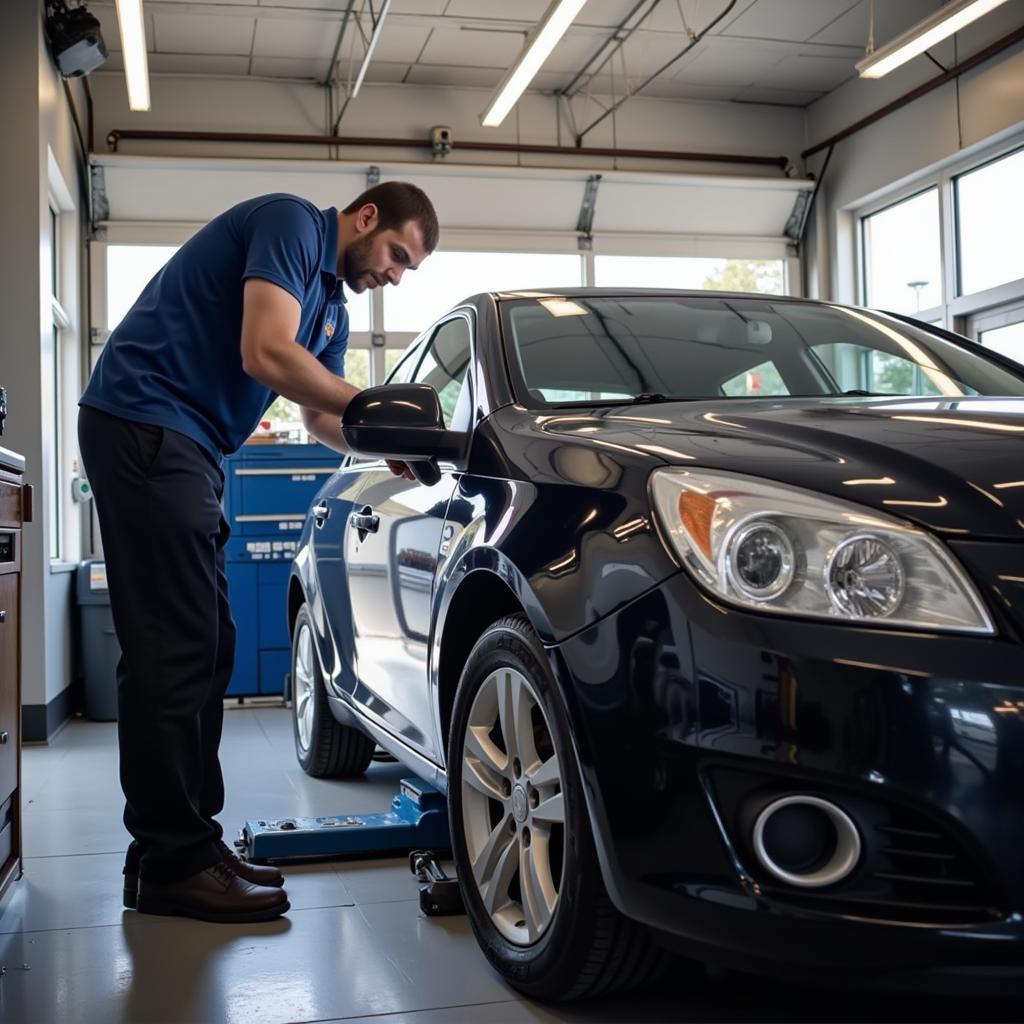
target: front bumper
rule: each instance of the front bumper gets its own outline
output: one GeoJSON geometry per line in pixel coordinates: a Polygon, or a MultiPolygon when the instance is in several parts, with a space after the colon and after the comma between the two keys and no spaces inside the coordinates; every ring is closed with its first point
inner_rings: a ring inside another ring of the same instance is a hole
{"type": "Polygon", "coordinates": [[[702,957],[748,967],[889,971],[947,966],[985,968],[1024,964],[1024,659],[1012,605],[999,638],[915,634],[755,615],[717,604],[681,572],[621,610],[552,649],[553,663],[565,686],[604,879],[619,910],[672,936],[677,945],[702,957]],[[822,796],[849,812],[862,836],[865,849],[856,870],[839,884],[812,891],[778,882],[758,862],[749,833],[753,813],[775,796],[796,793],[822,796]]]}

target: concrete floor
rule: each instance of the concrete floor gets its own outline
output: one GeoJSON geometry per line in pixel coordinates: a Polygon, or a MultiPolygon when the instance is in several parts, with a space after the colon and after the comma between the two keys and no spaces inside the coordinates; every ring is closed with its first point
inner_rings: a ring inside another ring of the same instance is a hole
{"type": "MultiPolygon", "coordinates": [[[[414,882],[403,859],[325,863],[284,868],[292,910],[281,921],[254,925],[219,925],[136,914],[121,907],[121,868],[128,837],[122,826],[114,725],[74,721],[48,746],[24,750],[25,873],[0,918],[0,1021],[22,1024],[150,1023],[273,1024],[280,1022],[372,1021],[376,1024],[526,1022],[837,1020],[1022,1020],[1020,1002],[839,993],[732,974],[710,978],[682,969],[655,990],[591,1004],[549,1007],[523,1000],[492,971],[477,948],[466,918],[426,919],[419,914],[414,882]]],[[[364,780],[345,782],[315,780],[303,774],[295,762],[289,710],[245,707],[227,712],[222,753],[228,797],[222,820],[230,840],[246,818],[376,811],[386,808],[404,771],[394,765],[374,765],[364,780]]]]}

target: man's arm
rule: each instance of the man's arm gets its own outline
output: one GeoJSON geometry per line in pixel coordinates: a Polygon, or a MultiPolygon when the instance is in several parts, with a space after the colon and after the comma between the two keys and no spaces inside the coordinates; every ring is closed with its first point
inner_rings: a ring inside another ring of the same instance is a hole
{"type": "Polygon", "coordinates": [[[286,290],[265,280],[252,278],[245,281],[241,345],[243,368],[246,373],[272,390],[307,409],[329,414],[335,422],[327,434],[334,439],[328,443],[339,451],[345,451],[339,425],[340,417],[358,389],[322,366],[313,355],[296,342],[300,321],[301,310],[299,302],[286,290]]]}
{"type": "Polygon", "coordinates": [[[341,418],[335,414],[323,412],[305,407],[301,407],[302,421],[308,433],[318,441],[340,453],[347,454],[348,450],[341,433],[341,418]]]}
{"type": "MultiPolygon", "coordinates": [[[[303,423],[308,433],[322,443],[340,453],[347,454],[348,450],[340,430],[341,421],[338,416],[302,407],[301,412],[303,423]]],[[[406,463],[394,460],[385,460],[392,473],[411,481],[415,480],[414,474],[406,463]]]]}

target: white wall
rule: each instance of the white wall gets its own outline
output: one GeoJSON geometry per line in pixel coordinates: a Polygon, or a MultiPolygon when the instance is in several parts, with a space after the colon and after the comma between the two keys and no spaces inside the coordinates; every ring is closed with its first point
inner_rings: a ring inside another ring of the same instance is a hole
{"type": "MultiPolygon", "coordinates": [[[[8,139],[17,141],[4,152],[4,187],[0,194],[0,220],[4,225],[4,244],[0,253],[0,306],[3,310],[3,328],[0,334],[0,382],[8,389],[10,412],[3,444],[27,457],[26,479],[35,489],[35,521],[24,530],[22,625],[23,704],[35,713],[32,722],[45,721],[45,708],[51,706],[56,714],[65,702],[71,678],[71,573],[51,572],[47,516],[54,497],[46,467],[52,441],[47,401],[53,370],[52,320],[50,310],[49,177],[50,153],[67,186],[70,203],[81,209],[72,127],[61,84],[51,67],[41,30],[41,3],[18,3],[5,7],[6,56],[0,64],[0,93],[8,139]]],[[[66,383],[65,423],[73,424],[75,396],[80,388],[79,360],[73,356],[63,367],[66,383]]],[[[72,212],[66,240],[71,244],[64,270],[74,279],[76,256],[83,246],[76,216],[72,212]]],[[[73,279],[68,311],[75,332],[83,321],[80,290],[73,279]]]]}
{"type": "MultiPolygon", "coordinates": [[[[845,302],[855,302],[853,219],[848,211],[974,148],[983,148],[992,138],[1024,131],[1024,44],[1018,44],[960,77],[959,86],[951,81],[837,144],[818,196],[814,229],[818,243],[809,284],[810,294],[845,302]]],[[[941,73],[926,58],[918,58],[879,81],[854,79],[811,106],[807,113],[807,145],[813,146],[941,73]]],[[[967,28],[954,40],[947,40],[931,52],[947,68],[1021,26],[1023,4],[1013,0],[967,28]]],[[[824,152],[809,158],[807,169],[816,173],[822,166],[824,152]]]]}

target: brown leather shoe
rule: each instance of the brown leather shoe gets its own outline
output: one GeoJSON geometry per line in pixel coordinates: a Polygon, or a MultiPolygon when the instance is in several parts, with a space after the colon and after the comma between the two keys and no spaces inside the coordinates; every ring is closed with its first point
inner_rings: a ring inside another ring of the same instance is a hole
{"type": "MultiPolygon", "coordinates": [[[[256,864],[241,860],[222,839],[216,845],[222,859],[240,878],[257,885],[273,887],[281,887],[284,883],[284,877],[276,867],[256,864]]],[[[139,883],[137,870],[131,873],[126,866],[124,870],[123,897],[123,905],[129,909],[136,909],[139,883]]]]}
{"type": "Polygon", "coordinates": [[[242,860],[235,853],[224,841],[220,840],[216,845],[223,861],[241,878],[256,885],[278,887],[284,886],[284,877],[278,868],[270,865],[261,865],[242,860]]]}
{"type": "Polygon", "coordinates": [[[270,920],[278,917],[291,908],[284,889],[255,885],[242,879],[225,863],[221,862],[184,880],[163,884],[142,877],[136,907],[139,913],[189,917],[212,922],[240,923],[270,920]]]}

